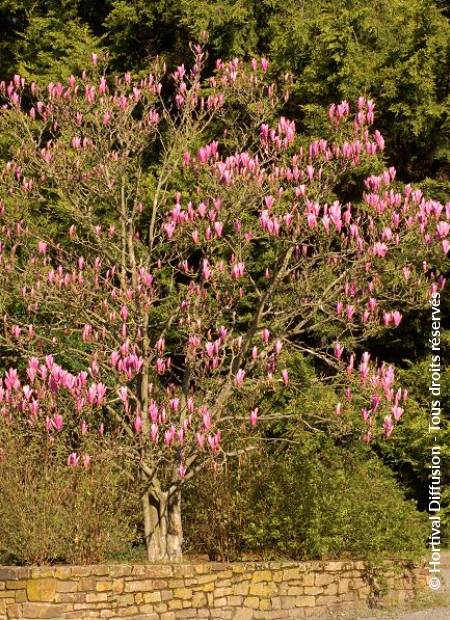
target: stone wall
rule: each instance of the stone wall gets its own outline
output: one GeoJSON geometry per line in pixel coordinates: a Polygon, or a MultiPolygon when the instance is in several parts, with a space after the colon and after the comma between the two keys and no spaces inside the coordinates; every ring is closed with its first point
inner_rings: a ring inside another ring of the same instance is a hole
{"type": "Polygon", "coordinates": [[[274,620],[288,618],[323,618],[330,614],[335,619],[338,610],[373,604],[377,602],[401,603],[426,586],[425,568],[400,563],[384,562],[382,568],[372,571],[361,561],[327,562],[212,563],[193,563],[150,565],[113,565],[44,567],[34,568],[0,567],[0,620],[53,618],[59,620],[97,618],[113,619],[126,618],[137,620],[175,620],[201,618],[221,620],[274,620]]]}

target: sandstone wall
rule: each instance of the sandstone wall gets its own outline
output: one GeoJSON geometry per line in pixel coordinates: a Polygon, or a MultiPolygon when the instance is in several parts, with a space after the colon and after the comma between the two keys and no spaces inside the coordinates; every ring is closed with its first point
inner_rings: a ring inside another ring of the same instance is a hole
{"type": "Polygon", "coordinates": [[[267,620],[336,617],[337,610],[382,602],[397,603],[412,597],[427,584],[425,568],[400,563],[384,562],[382,567],[373,573],[362,561],[343,562],[282,562],[221,564],[217,563],[193,563],[150,565],[111,565],[26,568],[0,567],[0,620],[50,618],[59,620],[97,618],[111,619],[128,618],[135,620],[175,620],[201,618],[221,620],[267,620]]]}

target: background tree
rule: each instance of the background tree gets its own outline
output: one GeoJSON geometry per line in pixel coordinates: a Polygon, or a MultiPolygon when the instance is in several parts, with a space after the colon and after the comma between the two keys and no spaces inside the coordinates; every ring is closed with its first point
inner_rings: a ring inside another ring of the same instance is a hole
{"type": "Polygon", "coordinates": [[[303,132],[318,138],[323,132],[328,104],[345,99],[353,100],[361,94],[376,99],[380,111],[379,126],[386,138],[389,161],[396,166],[402,180],[419,180],[428,176],[448,182],[449,142],[449,57],[450,25],[442,3],[431,0],[382,0],[368,4],[361,0],[304,2],[271,0],[215,0],[183,1],[162,0],[150,3],[139,0],[116,0],[93,4],[80,0],[69,2],[62,0],[17,3],[13,0],[4,0],[0,5],[5,30],[2,45],[0,75],[8,79],[19,70],[44,82],[51,76],[65,77],[80,67],[79,60],[97,44],[99,37],[109,53],[112,69],[144,71],[151,59],[158,55],[165,57],[171,65],[184,62],[188,49],[188,41],[206,30],[210,32],[210,71],[216,59],[257,54],[271,55],[275,72],[290,70],[297,79],[291,114],[301,125],[303,132]]]}

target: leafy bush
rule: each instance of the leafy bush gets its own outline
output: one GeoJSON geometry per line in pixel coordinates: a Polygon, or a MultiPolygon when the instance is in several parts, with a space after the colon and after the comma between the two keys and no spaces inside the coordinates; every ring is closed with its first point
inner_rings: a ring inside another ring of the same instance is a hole
{"type": "Polygon", "coordinates": [[[384,555],[410,557],[418,556],[423,549],[426,536],[426,518],[416,511],[414,503],[405,501],[389,470],[379,460],[365,452],[355,453],[355,448],[335,447],[330,441],[313,442],[282,454],[250,456],[225,472],[212,472],[191,488],[187,500],[193,506],[185,512],[191,516],[184,526],[190,548],[207,553],[211,559],[235,559],[251,552],[263,558],[280,557],[299,559],[312,559],[342,557],[346,556],[376,558],[384,555]]]}
{"type": "Polygon", "coordinates": [[[135,499],[130,495],[125,475],[118,471],[106,452],[94,454],[89,468],[70,469],[66,466],[61,449],[33,438],[12,434],[8,437],[2,436],[2,453],[10,452],[15,455],[14,459],[0,458],[0,564],[38,564],[60,562],[83,564],[103,561],[113,554],[127,551],[137,536],[132,515],[137,513],[135,499]]]}

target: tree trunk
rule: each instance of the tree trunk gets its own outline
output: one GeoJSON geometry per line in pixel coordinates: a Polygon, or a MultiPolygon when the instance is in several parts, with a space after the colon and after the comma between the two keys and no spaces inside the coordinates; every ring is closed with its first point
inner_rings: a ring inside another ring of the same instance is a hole
{"type": "Polygon", "coordinates": [[[145,494],[142,499],[143,505],[145,535],[148,560],[153,562],[160,561],[175,561],[182,558],[182,543],[181,500],[181,490],[173,485],[167,492],[157,493],[153,490],[145,494]]]}

